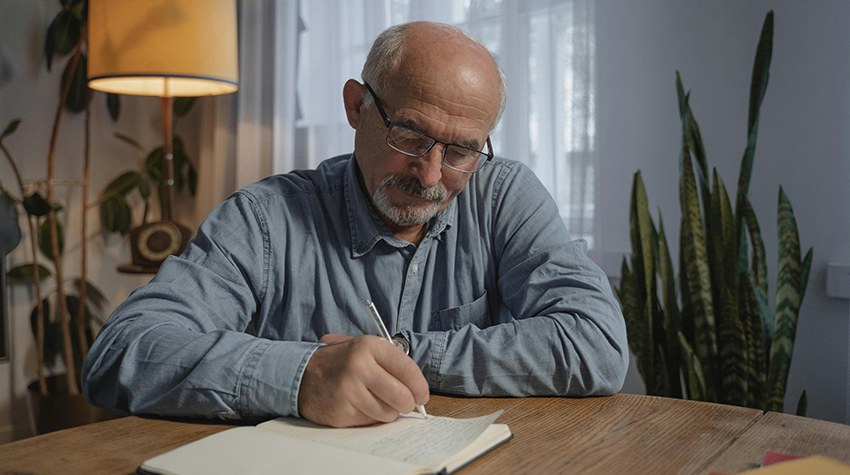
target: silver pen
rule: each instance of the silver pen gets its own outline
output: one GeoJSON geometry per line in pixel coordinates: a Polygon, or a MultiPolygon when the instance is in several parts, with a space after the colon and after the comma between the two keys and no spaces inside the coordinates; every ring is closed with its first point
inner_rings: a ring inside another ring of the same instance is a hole
{"type": "MultiPolygon", "coordinates": [[[[366,300],[365,303],[369,314],[380,336],[387,339],[391,344],[395,345],[390,336],[388,331],[379,314],[377,309],[371,300],[366,300]]],[[[424,405],[416,404],[416,407],[418,411],[423,417],[427,419],[427,414],[425,410],[424,405]]]]}

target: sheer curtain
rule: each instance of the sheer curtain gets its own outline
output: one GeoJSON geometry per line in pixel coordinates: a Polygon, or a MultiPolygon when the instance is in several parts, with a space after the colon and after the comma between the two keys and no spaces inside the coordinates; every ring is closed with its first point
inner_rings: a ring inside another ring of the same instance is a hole
{"type": "Polygon", "coordinates": [[[572,237],[586,239],[592,249],[594,240],[595,153],[595,83],[593,2],[589,0],[239,0],[240,28],[240,90],[235,96],[208,101],[201,164],[208,169],[207,178],[218,181],[201,191],[201,210],[209,209],[235,189],[274,173],[284,173],[293,169],[313,167],[326,158],[352,151],[354,133],[345,120],[341,88],[348,78],[358,78],[373,39],[388,26],[413,20],[430,20],[456,25],[479,39],[495,54],[505,71],[509,93],[506,111],[492,138],[495,154],[524,162],[532,168],[556,200],[572,237]]]}

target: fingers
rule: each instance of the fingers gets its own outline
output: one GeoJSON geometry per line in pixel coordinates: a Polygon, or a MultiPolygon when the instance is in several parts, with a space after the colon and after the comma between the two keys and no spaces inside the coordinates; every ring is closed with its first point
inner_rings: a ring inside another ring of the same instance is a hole
{"type": "Polygon", "coordinates": [[[427,383],[415,363],[389,342],[374,336],[353,338],[336,335],[324,335],[322,342],[338,342],[317,349],[307,364],[299,390],[299,411],[303,417],[322,424],[341,427],[392,421],[401,413],[411,412],[417,403],[424,404],[428,399],[427,383]]]}
{"type": "MultiPolygon", "coordinates": [[[[412,397],[414,404],[426,404],[429,399],[429,387],[420,369],[414,361],[393,345],[388,343],[387,348],[381,348],[376,358],[379,365],[387,372],[391,379],[399,383],[399,386],[395,386],[395,389],[404,388],[412,397]]],[[[404,406],[406,410],[399,410],[399,412],[409,412],[415,408],[404,406]]],[[[387,397],[392,397],[391,393],[387,397]]]]}

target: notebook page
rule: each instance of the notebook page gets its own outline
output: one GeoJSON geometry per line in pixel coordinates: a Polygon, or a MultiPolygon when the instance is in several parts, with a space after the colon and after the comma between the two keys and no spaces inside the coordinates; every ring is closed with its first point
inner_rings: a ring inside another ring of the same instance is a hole
{"type": "Polygon", "coordinates": [[[397,420],[389,423],[357,428],[332,428],[318,425],[304,419],[286,418],[279,418],[260,424],[258,427],[269,431],[328,445],[427,467],[437,468],[443,465],[447,459],[471,443],[502,414],[502,409],[489,415],[470,419],[457,419],[445,417],[430,416],[426,419],[416,412],[399,416],[397,420]]]}
{"type": "Polygon", "coordinates": [[[394,475],[426,472],[412,465],[397,461],[378,458],[368,455],[320,445],[307,441],[270,433],[253,427],[241,427],[217,433],[145,461],[140,468],[147,473],[170,475],[268,475],[288,473],[325,475],[335,473],[343,473],[357,475],[394,475]]]}

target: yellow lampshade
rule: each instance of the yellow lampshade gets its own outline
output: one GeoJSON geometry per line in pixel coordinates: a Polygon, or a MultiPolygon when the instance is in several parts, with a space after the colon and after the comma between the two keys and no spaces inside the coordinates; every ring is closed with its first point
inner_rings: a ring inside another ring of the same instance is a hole
{"type": "Polygon", "coordinates": [[[168,97],[215,95],[235,92],[238,88],[238,67],[236,9],[235,0],[90,0],[88,7],[88,85],[93,89],[111,93],[168,97]]]}

